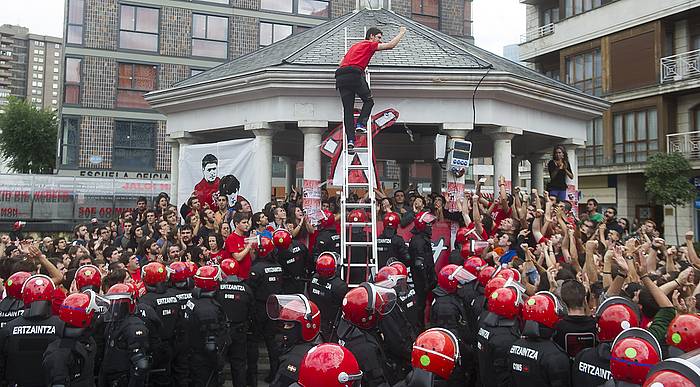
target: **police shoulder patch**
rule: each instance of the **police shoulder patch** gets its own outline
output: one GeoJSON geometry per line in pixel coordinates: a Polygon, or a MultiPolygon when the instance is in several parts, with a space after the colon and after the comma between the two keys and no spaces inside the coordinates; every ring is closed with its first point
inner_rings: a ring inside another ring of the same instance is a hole
{"type": "Polygon", "coordinates": [[[296,373],[298,368],[293,365],[289,364],[287,367],[287,370],[293,373],[296,373]]]}

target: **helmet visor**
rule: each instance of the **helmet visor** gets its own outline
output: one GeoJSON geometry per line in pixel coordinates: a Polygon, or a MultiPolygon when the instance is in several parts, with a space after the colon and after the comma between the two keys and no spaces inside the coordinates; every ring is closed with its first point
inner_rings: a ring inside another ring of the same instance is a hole
{"type": "Polygon", "coordinates": [[[291,316],[304,316],[304,319],[311,320],[312,314],[310,303],[304,295],[298,294],[294,294],[292,295],[270,295],[267,300],[266,309],[268,317],[273,320],[287,320],[291,316]]]}
{"type": "Polygon", "coordinates": [[[371,308],[381,315],[387,315],[392,311],[396,303],[396,293],[394,289],[381,286],[377,286],[373,284],[368,284],[368,294],[373,294],[368,299],[369,303],[367,307],[371,308]]]}
{"type": "Polygon", "coordinates": [[[389,275],[386,280],[381,281],[374,284],[378,287],[382,287],[390,289],[394,289],[398,293],[402,294],[408,291],[408,285],[406,276],[402,275],[389,275]]]}
{"type": "Polygon", "coordinates": [[[524,295],[526,291],[525,287],[519,282],[514,280],[511,278],[509,279],[508,279],[504,285],[504,288],[511,288],[515,290],[517,295],[517,305],[521,305],[524,301],[524,295]]]}
{"type": "Polygon", "coordinates": [[[536,294],[540,294],[549,296],[550,298],[554,300],[555,304],[555,307],[557,315],[562,316],[568,314],[568,309],[564,303],[562,303],[558,297],[552,293],[548,291],[541,291],[536,293],[536,294]]]}
{"type": "Polygon", "coordinates": [[[119,321],[125,318],[130,314],[132,301],[130,294],[113,294],[106,297],[110,300],[110,303],[106,313],[105,314],[105,322],[119,321]]]}
{"type": "Polygon", "coordinates": [[[476,279],[474,275],[462,267],[460,265],[455,271],[450,274],[448,278],[451,280],[456,280],[459,284],[463,285],[472,281],[476,279]]]}

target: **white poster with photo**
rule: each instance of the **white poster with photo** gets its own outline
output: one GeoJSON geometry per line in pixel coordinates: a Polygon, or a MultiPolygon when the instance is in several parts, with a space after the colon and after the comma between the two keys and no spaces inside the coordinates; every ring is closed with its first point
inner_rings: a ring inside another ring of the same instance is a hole
{"type": "Polygon", "coordinates": [[[250,202],[254,209],[259,209],[256,196],[254,156],[255,139],[242,139],[206,144],[181,145],[179,159],[178,191],[177,204],[179,209],[193,193],[199,198],[203,208],[208,206],[216,211],[217,207],[217,202],[221,192],[226,195],[231,208],[239,199],[244,199],[250,202]]]}

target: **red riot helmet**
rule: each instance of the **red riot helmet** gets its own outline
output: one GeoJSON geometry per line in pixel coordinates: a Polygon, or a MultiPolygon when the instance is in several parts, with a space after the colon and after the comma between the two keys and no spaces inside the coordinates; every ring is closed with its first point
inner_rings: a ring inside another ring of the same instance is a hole
{"type": "Polygon", "coordinates": [[[597,334],[597,338],[599,342],[611,342],[624,330],[634,327],[639,327],[641,322],[641,314],[637,304],[624,297],[615,296],[607,298],[604,302],[600,304],[595,313],[597,334]]]}
{"type": "Polygon", "coordinates": [[[28,272],[16,272],[10,275],[5,284],[5,288],[7,293],[7,296],[16,299],[21,299],[22,295],[22,288],[25,281],[33,275],[28,272]]]}
{"type": "Polygon", "coordinates": [[[190,277],[189,268],[185,262],[175,261],[170,264],[168,270],[170,273],[170,279],[172,283],[177,283],[186,281],[190,277]]]}
{"type": "Polygon", "coordinates": [[[487,300],[496,289],[499,289],[504,287],[507,281],[507,280],[501,277],[495,277],[490,280],[484,288],[484,295],[487,300]]]}
{"type": "Polygon", "coordinates": [[[144,283],[141,281],[133,281],[127,283],[132,293],[134,298],[137,300],[141,297],[147,293],[147,290],[144,283]]]}
{"type": "Polygon", "coordinates": [[[63,302],[59,309],[59,318],[67,324],[73,327],[80,328],[85,328],[90,326],[95,313],[98,309],[95,292],[92,290],[87,290],[82,293],[74,293],[67,296],[63,302]]]}
{"type": "Polygon", "coordinates": [[[414,226],[418,231],[422,231],[426,230],[429,226],[433,224],[437,218],[431,213],[426,211],[422,211],[415,215],[414,226]]]}
{"type": "MultiPolygon", "coordinates": [[[[524,296],[524,288],[518,283],[510,280],[501,288],[495,289],[490,295],[487,300],[487,307],[490,312],[507,319],[513,319],[520,314],[523,303],[524,296]]],[[[495,281],[500,278],[495,278],[490,281],[495,281]]]]}
{"type": "Polygon", "coordinates": [[[485,286],[492,277],[496,270],[496,268],[492,266],[485,266],[479,271],[478,280],[481,286],[485,286]]]}
{"type": "Polygon", "coordinates": [[[275,246],[281,249],[286,250],[288,249],[292,242],[292,235],[288,230],[280,228],[275,231],[272,236],[272,239],[275,246]]]}
{"type": "Polygon", "coordinates": [[[384,228],[389,228],[396,229],[399,227],[400,223],[400,218],[398,214],[394,212],[389,212],[385,214],[383,218],[383,222],[384,228]]]}
{"type": "Polygon", "coordinates": [[[190,261],[186,261],[185,263],[188,269],[188,278],[193,278],[195,275],[198,269],[198,267],[195,263],[190,261]]]}
{"type": "Polygon", "coordinates": [[[364,329],[370,329],[375,327],[381,317],[392,311],[396,301],[396,292],[392,289],[378,286],[365,282],[359,286],[349,291],[345,296],[342,302],[342,317],[349,322],[358,327],[364,329]]]}
{"type": "Polygon", "coordinates": [[[460,354],[458,341],[452,332],[443,328],[431,328],[422,333],[416,338],[412,351],[412,367],[422,369],[428,371],[446,380],[450,378],[456,364],[460,363],[460,354]]]}
{"type": "Polygon", "coordinates": [[[485,261],[479,257],[474,256],[467,259],[464,263],[463,267],[469,272],[477,278],[482,267],[486,265],[485,261]]]}
{"type": "Polygon", "coordinates": [[[662,360],[662,353],[660,345],[654,336],[647,330],[640,328],[630,328],[620,333],[614,341],[611,349],[610,370],[614,380],[641,385],[647,376],[651,367],[662,360]]]}
{"type": "Polygon", "coordinates": [[[165,265],[159,262],[151,262],[142,267],[142,273],[141,278],[145,285],[149,286],[153,286],[159,283],[166,282],[168,277],[168,273],[165,265]]]}
{"type": "Polygon", "coordinates": [[[526,321],[532,321],[543,325],[549,328],[553,328],[556,324],[566,313],[566,308],[555,295],[547,291],[541,291],[528,298],[523,307],[522,312],[522,318],[526,321]]]}
{"type": "Polygon", "coordinates": [[[211,291],[217,288],[221,277],[221,272],[219,266],[210,266],[208,265],[200,267],[194,277],[194,286],[201,289],[205,291],[211,291]]]}
{"type": "Polygon", "coordinates": [[[107,322],[119,320],[131,314],[133,314],[136,308],[137,301],[134,295],[134,287],[128,285],[123,283],[119,283],[112,286],[105,295],[105,298],[110,302],[107,313],[105,315],[105,321],[107,322]]]}
{"type": "Polygon", "coordinates": [[[355,223],[359,222],[363,223],[367,222],[367,215],[365,211],[361,209],[354,209],[348,215],[348,219],[346,220],[350,223],[355,223]]]}
{"type": "MultiPolygon", "coordinates": [[[[456,243],[462,246],[464,246],[468,239],[467,236],[470,230],[466,227],[461,227],[456,231],[455,242],[456,243]]],[[[465,258],[467,257],[462,257],[465,258]]]]}
{"type": "Polygon", "coordinates": [[[34,301],[51,301],[53,298],[53,294],[55,290],[55,286],[52,280],[48,276],[40,274],[30,276],[23,284],[22,289],[22,299],[25,308],[29,307],[34,301]]]}
{"type": "Polygon", "coordinates": [[[319,224],[322,229],[328,229],[334,227],[335,221],[335,215],[331,212],[328,210],[322,210],[322,216],[319,224]]]}
{"type": "Polygon", "coordinates": [[[265,257],[269,255],[274,249],[275,247],[271,239],[267,237],[264,236],[260,236],[259,239],[256,249],[259,257],[265,257]]]}
{"type": "Polygon", "coordinates": [[[238,276],[240,272],[240,264],[236,260],[231,258],[227,258],[220,262],[220,267],[223,272],[226,276],[238,276]]]}
{"type": "Polygon", "coordinates": [[[89,289],[95,291],[99,291],[102,284],[102,276],[100,271],[97,266],[91,265],[84,265],[79,268],[76,272],[74,277],[76,286],[79,291],[81,291],[89,289]]]}
{"type": "Polygon", "coordinates": [[[455,293],[459,287],[475,279],[473,275],[461,266],[453,264],[448,264],[443,267],[438,274],[437,281],[439,286],[448,293],[455,293]]]}
{"type": "Polygon", "coordinates": [[[272,320],[298,324],[297,325],[300,329],[300,338],[306,342],[311,342],[319,335],[321,321],[320,316],[320,312],[317,306],[305,296],[301,294],[285,295],[273,295],[268,296],[266,307],[267,315],[272,320]]]}
{"type": "Polygon", "coordinates": [[[397,269],[400,276],[404,276],[406,279],[408,276],[408,271],[406,265],[399,261],[393,261],[389,263],[388,264],[388,265],[397,269]]]}
{"type": "Polygon", "coordinates": [[[666,341],[669,346],[675,347],[685,352],[690,352],[696,349],[700,348],[700,317],[696,314],[682,314],[675,317],[669,325],[666,336],[666,341]]]}
{"type": "Polygon", "coordinates": [[[375,281],[376,283],[388,280],[391,278],[394,278],[399,276],[399,272],[398,271],[395,267],[389,266],[384,266],[378,270],[376,275],[375,277],[375,281]]]}
{"type": "Polygon", "coordinates": [[[652,367],[644,383],[643,387],[693,387],[700,386],[700,351],[694,351],[692,352],[683,354],[677,357],[670,358],[663,361],[652,367]]]}
{"type": "Polygon", "coordinates": [[[507,280],[510,279],[514,279],[512,280],[520,282],[520,273],[516,270],[512,268],[506,267],[505,268],[501,268],[494,273],[494,277],[499,277],[503,278],[507,280]]]}
{"type": "Polygon", "coordinates": [[[359,386],[363,374],[355,357],[347,348],[333,343],[324,343],[311,348],[304,357],[299,367],[298,385],[302,387],[315,387],[319,386],[328,387],[352,387],[359,386]]]}
{"type": "Polygon", "coordinates": [[[316,271],[320,277],[327,279],[334,277],[336,273],[337,265],[337,255],[333,252],[323,252],[318,256],[316,263],[316,271]]]}

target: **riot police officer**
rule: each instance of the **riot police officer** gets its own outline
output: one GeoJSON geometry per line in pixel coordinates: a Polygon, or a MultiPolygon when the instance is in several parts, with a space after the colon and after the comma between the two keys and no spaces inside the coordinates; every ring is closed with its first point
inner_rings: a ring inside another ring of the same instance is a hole
{"type": "Polygon", "coordinates": [[[331,387],[359,387],[363,374],[353,353],[343,346],[332,343],[324,343],[316,346],[309,350],[307,354],[303,359],[299,368],[299,381],[291,386],[296,387],[314,387],[318,386],[331,387]]]}
{"type": "Polygon", "coordinates": [[[102,276],[99,268],[93,265],[84,265],[76,270],[74,280],[78,291],[82,292],[86,290],[91,290],[97,293],[100,291],[102,284],[102,276]]]}
{"type": "Polygon", "coordinates": [[[29,386],[45,385],[46,375],[42,367],[42,360],[44,351],[49,344],[59,338],[63,333],[65,323],[51,313],[51,304],[55,286],[51,279],[44,275],[33,275],[24,282],[22,293],[22,299],[25,309],[22,315],[8,322],[0,331],[0,380],[10,385],[29,386]]]}
{"type": "Polygon", "coordinates": [[[43,367],[47,375],[46,386],[95,387],[94,369],[97,346],[92,333],[92,324],[95,313],[99,309],[96,300],[97,296],[93,290],[87,290],[83,293],[76,293],[68,295],[64,300],[59,310],[59,317],[66,325],[62,337],[50,343],[43,356],[43,367]]]}
{"type": "Polygon", "coordinates": [[[477,289],[481,286],[478,280],[481,269],[487,265],[480,257],[471,257],[464,261],[463,267],[476,278],[458,289],[457,293],[466,305],[466,317],[469,330],[469,336],[466,343],[471,346],[475,346],[477,341],[478,324],[478,320],[482,310],[480,305],[476,306],[472,305],[480,301],[482,305],[484,300],[483,293],[483,286],[481,292],[477,289]]]}
{"type": "Polygon", "coordinates": [[[301,294],[292,295],[272,295],[268,298],[267,307],[268,317],[278,325],[278,333],[276,341],[280,343],[280,365],[270,387],[287,387],[294,383],[298,380],[298,370],[303,358],[314,345],[319,335],[321,318],[318,307],[301,294]]]}
{"type": "MultiPolygon", "coordinates": [[[[662,360],[662,349],[659,343],[655,337],[650,331],[640,328],[631,328],[623,331],[616,337],[612,345],[611,354],[610,368],[613,380],[609,380],[603,385],[607,387],[625,387],[640,386],[645,383],[651,367],[654,366],[662,360]]],[[[644,384],[650,386],[656,386],[653,384],[644,384]]],[[[672,384],[660,384],[669,386],[672,384]]]]}
{"type": "Polygon", "coordinates": [[[252,265],[247,283],[251,288],[255,297],[255,319],[254,332],[250,346],[248,361],[248,375],[257,374],[257,363],[258,359],[257,346],[259,339],[263,339],[267,348],[270,365],[270,372],[265,379],[269,383],[277,371],[279,352],[278,347],[274,340],[275,333],[274,328],[266,313],[266,302],[270,294],[282,294],[283,278],[282,268],[275,260],[273,241],[266,237],[260,237],[256,249],[258,256],[252,265]]]}
{"type": "Polygon", "coordinates": [[[389,382],[388,372],[385,368],[386,358],[376,334],[376,328],[380,319],[390,313],[396,302],[396,294],[394,290],[374,285],[370,283],[364,282],[358,287],[351,290],[345,295],[342,305],[342,318],[336,331],[337,342],[351,351],[358,360],[363,373],[362,385],[371,387],[384,385],[389,382]]]}
{"type": "Polygon", "coordinates": [[[149,337],[150,333],[142,319],[135,315],[137,301],[134,293],[136,288],[120,283],[112,286],[104,296],[111,302],[105,317],[105,351],[99,372],[100,386],[144,386],[151,365],[148,353],[149,337]]]}
{"type": "Polygon", "coordinates": [[[565,313],[565,307],[551,292],[541,291],[530,297],[523,306],[522,317],[525,322],[523,328],[522,337],[513,343],[510,349],[506,368],[510,370],[511,384],[518,386],[570,386],[569,356],[552,339],[555,325],[565,313]]]}
{"type": "MultiPolygon", "coordinates": [[[[170,264],[168,268],[171,286],[177,298],[182,311],[183,317],[186,304],[192,297],[193,277],[196,272],[196,266],[190,262],[175,261],[170,264]]],[[[177,339],[173,351],[173,358],[171,367],[173,378],[180,381],[181,385],[188,385],[190,381],[189,375],[190,359],[188,332],[183,324],[183,329],[177,335],[177,339]]]]}
{"type": "Polygon", "coordinates": [[[340,237],[335,228],[335,215],[327,210],[322,210],[323,216],[318,227],[319,229],[316,241],[314,246],[312,255],[315,263],[321,253],[328,251],[333,252],[339,255],[340,253],[340,237]]]}
{"type": "MultiPolygon", "coordinates": [[[[432,224],[436,220],[435,216],[424,211],[417,214],[414,221],[413,237],[410,239],[408,251],[411,259],[409,266],[415,289],[419,316],[425,316],[427,294],[436,286],[436,277],[431,239],[432,231],[432,224]]],[[[421,329],[423,326],[423,318],[419,322],[421,329]]]]}
{"type": "Polygon", "coordinates": [[[21,298],[22,296],[22,287],[24,283],[31,275],[29,272],[17,272],[9,276],[9,277],[5,283],[6,297],[0,301],[0,328],[4,327],[6,323],[21,315],[24,309],[24,305],[21,298]]]}
{"type": "Polygon", "coordinates": [[[227,351],[228,341],[228,329],[225,312],[216,298],[221,273],[219,266],[201,266],[194,276],[194,287],[191,300],[186,303],[185,314],[186,326],[190,335],[189,342],[191,351],[190,369],[191,387],[210,386],[220,386],[223,381],[223,354],[227,351]]]}
{"type": "Polygon", "coordinates": [[[405,240],[401,236],[397,235],[397,229],[400,223],[400,218],[398,214],[394,212],[390,212],[384,215],[383,222],[384,229],[377,239],[377,245],[378,263],[379,267],[385,267],[388,263],[389,259],[393,258],[401,262],[405,265],[410,264],[410,258],[405,240]]]}
{"type": "Polygon", "coordinates": [[[301,242],[292,238],[291,233],[285,229],[278,229],[273,234],[273,242],[277,249],[277,259],[283,270],[284,281],[283,282],[283,292],[286,294],[304,293],[309,274],[312,264],[308,248],[301,242]]]}
{"type": "Polygon", "coordinates": [[[150,375],[149,384],[156,386],[183,386],[183,381],[172,378],[171,365],[177,334],[183,331],[183,323],[182,310],[175,290],[167,286],[168,274],[165,265],[159,262],[150,262],[142,268],[141,278],[146,287],[147,292],[139,300],[139,306],[147,305],[154,310],[160,321],[161,326],[158,332],[160,340],[157,346],[151,348],[153,361],[152,368],[165,371],[150,375]]]}
{"type": "Polygon", "coordinates": [[[219,290],[217,294],[217,299],[224,311],[228,320],[229,328],[230,345],[228,351],[228,356],[230,364],[233,387],[246,387],[246,357],[248,345],[247,338],[248,329],[252,326],[255,299],[250,287],[239,278],[240,264],[234,259],[229,258],[221,261],[220,266],[225,276],[219,285],[219,290]]]}
{"type": "Polygon", "coordinates": [[[448,382],[457,365],[460,364],[461,360],[458,340],[451,331],[443,328],[430,328],[418,336],[412,348],[411,359],[413,369],[402,382],[398,383],[393,387],[444,387],[449,386],[448,382]]]}
{"type": "Polygon", "coordinates": [[[334,330],[336,322],[339,319],[342,301],[348,290],[348,286],[337,274],[337,255],[332,252],[322,252],[316,261],[316,273],[312,276],[308,291],[309,299],[317,305],[321,313],[321,335],[326,341],[331,341],[331,335],[334,330]]]}

